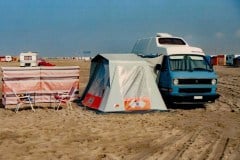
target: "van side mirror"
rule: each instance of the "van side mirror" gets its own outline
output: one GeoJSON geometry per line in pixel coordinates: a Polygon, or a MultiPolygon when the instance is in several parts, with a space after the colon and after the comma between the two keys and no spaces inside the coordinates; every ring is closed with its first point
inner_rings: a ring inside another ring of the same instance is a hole
{"type": "Polygon", "coordinates": [[[161,70],[162,67],[161,64],[157,64],[155,67],[155,70],[161,70]]]}

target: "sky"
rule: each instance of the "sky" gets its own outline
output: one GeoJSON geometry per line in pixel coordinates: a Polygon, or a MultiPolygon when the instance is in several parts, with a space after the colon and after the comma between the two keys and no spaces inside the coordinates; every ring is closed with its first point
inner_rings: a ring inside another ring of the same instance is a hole
{"type": "Polygon", "coordinates": [[[169,33],[176,36],[184,38],[190,45],[202,48],[208,54],[217,54],[221,53],[230,54],[236,53],[240,54],[240,0],[213,0],[209,1],[191,0],[0,0],[0,55],[19,55],[20,52],[38,52],[40,56],[54,57],[67,56],[88,56],[90,50],[91,54],[104,53],[127,53],[131,51],[137,39],[155,36],[159,32],[169,33]]]}

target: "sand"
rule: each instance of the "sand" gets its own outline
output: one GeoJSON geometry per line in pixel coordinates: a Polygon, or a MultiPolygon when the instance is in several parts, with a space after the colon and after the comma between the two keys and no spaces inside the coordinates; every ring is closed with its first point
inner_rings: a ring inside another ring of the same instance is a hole
{"type": "MultiPolygon", "coordinates": [[[[121,113],[101,114],[83,107],[79,107],[77,103],[74,103],[74,109],[69,111],[65,107],[58,111],[50,107],[37,107],[35,113],[28,109],[19,111],[18,113],[0,107],[0,159],[28,160],[41,159],[136,159],[215,159],[239,159],[240,155],[240,68],[234,68],[223,66],[214,67],[219,75],[218,92],[221,96],[215,103],[209,104],[202,107],[198,106],[181,106],[177,108],[170,108],[168,112],[161,112],[139,113],[132,114],[128,113],[121,113]]],[[[80,73],[82,76],[80,79],[80,91],[84,88],[88,79],[89,71],[89,62],[72,61],[68,60],[67,62],[52,62],[61,65],[80,65],[80,73]]],[[[10,64],[1,63],[1,66],[10,64]]]]}

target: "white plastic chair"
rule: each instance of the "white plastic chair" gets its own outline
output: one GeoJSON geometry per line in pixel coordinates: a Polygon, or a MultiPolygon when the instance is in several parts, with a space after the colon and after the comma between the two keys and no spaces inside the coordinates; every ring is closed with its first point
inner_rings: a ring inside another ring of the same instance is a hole
{"type": "Polygon", "coordinates": [[[35,111],[35,110],[33,106],[32,101],[33,100],[30,95],[31,94],[16,94],[15,90],[14,93],[17,98],[17,105],[15,111],[17,113],[20,107],[24,104],[30,104],[32,111],[36,112],[35,111]]]}

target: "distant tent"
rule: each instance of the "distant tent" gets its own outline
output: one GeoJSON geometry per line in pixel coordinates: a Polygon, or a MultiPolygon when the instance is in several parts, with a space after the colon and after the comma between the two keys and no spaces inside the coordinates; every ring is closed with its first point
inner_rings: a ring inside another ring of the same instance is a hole
{"type": "Polygon", "coordinates": [[[83,105],[91,108],[105,112],[139,111],[142,110],[167,110],[166,107],[155,82],[156,78],[153,73],[152,69],[147,62],[143,59],[134,54],[100,54],[92,59],[91,63],[90,76],[88,84],[81,98],[83,105]]]}

